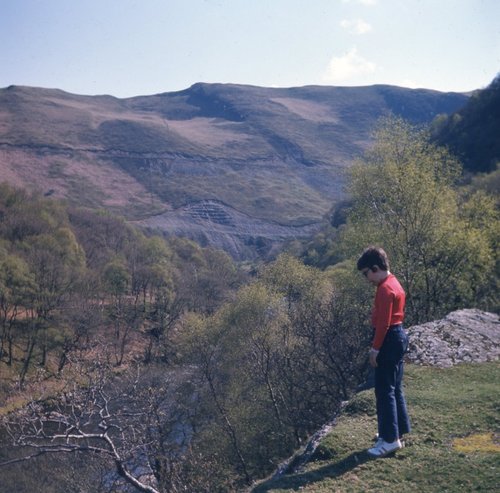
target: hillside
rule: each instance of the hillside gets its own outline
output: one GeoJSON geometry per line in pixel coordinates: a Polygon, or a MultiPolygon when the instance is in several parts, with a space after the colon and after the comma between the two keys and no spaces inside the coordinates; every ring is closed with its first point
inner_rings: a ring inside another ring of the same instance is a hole
{"type": "Polygon", "coordinates": [[[498,380],[500,376],[500,364],[496,363],[466,364],[446,369],[408,365],[406,375],[408,403],[414,426],[413,432],[406,441],[406,446],[394,456],[377,460],[370,460],[366,450],[376,429],[376,416],[373,390],[360,392],[347,406],[334,429],[318,448],[312,460],[300,471],[276,481],[268,481],[254,488],[253,493],[282,493],[296,491],[307,493],[325,493],[416,492],[429,493],[485,491],[495,492],[500,479],[498,471],[500,448],[498,441],[498,380]]]}
{"type": "Polygon", "coordinates": [[[169,234],[185,235],[207,244],[222,247],[236,258],[248,258],[269,252],[275,243],[290,238],[310,235],[331,205],[343,197],[344,168],[370,145],[371,133],[379,117],[392,113],[415,123],[429,123],[437,114],[449,114],[463,106],[467,100],[467,95],[387,86],[353,87],[311,87],[275,89],[236,85],[196,84],[184,91],[124,99],[107,96],[79,96],[56,90],[13,86],[0,90],[0,177],[13,185],[30,188],[81,205],[111,209],[144,226],[169,234]]]}
{"type": "Polygon", "coordinates": [[[284,465],[274,478],[259,484],[253,489],[253,493],[299,491],[315,493],[346,492],[446,492],[495,491],[500,478],[497,470],[500,456],[500,445],[498,431],[498,379],[500,375],[499,355],[500,351],[499,341],[500,325],[498,315],[474,309],[466,309],[453,312],[441,319],[408,328],[410,344],[405,372],[405,389],[413,430],[405,439],[405,447],[395,455],[379,460],[370,459],[366,451],[377,427],[375,401],[373,389],[361,391],[345,405],[339,416],[317,433],[302,451],[284,465]]]}
{"type": "Polygon", "coordinates": [[[470,99],[465,106],[447,117],[439,117],[435,123],[435,140],[438,144],[447,146],[460,157],[465,169],[474,172],[490,172],[495,170],[500,162],[500,141],[498,137],[500,133],[500,73],[488,87],[481,91],[477,91],[470,99]]]}

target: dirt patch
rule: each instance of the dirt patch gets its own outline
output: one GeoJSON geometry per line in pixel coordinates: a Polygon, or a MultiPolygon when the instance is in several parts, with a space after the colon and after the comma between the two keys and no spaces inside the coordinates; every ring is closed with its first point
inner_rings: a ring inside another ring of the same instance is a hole
{"type": "Polygon", "coordinates": [[[205,145],[209,147],[215,147],[225,145],[232,143],[242,143],[248,140],[248,135],[239,132],[240,123],[218,121],[217,119],[200,117],[189,120],[180,120],[176,121],[172,120],[164,121],[169,129],[174,131],[183,137],[197,144],[205,145]]]}
{"type": "Polygon", "coordinates": [[[301,118],[315,122],[334,123],[338,123],[339,119],[332,114],[332,110],[326,105],[300,99],[290,98],[273,98],[272,101],[285,106],[287,110],[301,117],[301,118]]]}

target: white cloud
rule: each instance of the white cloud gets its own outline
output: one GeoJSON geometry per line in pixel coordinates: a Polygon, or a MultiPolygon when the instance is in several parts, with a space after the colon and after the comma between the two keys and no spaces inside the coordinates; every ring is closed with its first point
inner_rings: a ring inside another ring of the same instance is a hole
{"type": "Polygon", "coordinates": [[[364,20],[360,19],[350,20],[345,19],[340,22],[341,27],[347,30],[352,34],[364,34],[372,30],[372,26],[364,20]]]}
{"type": "Polygon", "coordinates": [[[356,47],[353,47],[348,53],[343,56],[337,57],[333,57],[330,61],[327,69],[323,77],[325,82],[334,83],[348,81],[353,78],[359,76],[371,74],[376,71],[376,64],[365,59],[359,54],[356,47]]]}

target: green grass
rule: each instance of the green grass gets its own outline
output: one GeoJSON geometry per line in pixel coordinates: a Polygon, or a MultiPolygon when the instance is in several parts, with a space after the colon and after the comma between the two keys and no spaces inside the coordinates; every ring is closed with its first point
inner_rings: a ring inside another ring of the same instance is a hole
{"type": "Polygon", "coordinates": [[[487,492],[500,491],[499,415],[500,401],[499,383],[500,379],[500,363],[489,363],[478,365],[461,365],[448,369],[408,366],[405,379],[407,399],[413,427],[412,433],[406,438],[406,447],[393,456],[376,460],[370,459],[366,451],[376,430],[376,417],[372,390],[359,393],[347,407],[335,427],[318,448],[312,460],[302,471],[275,481],[264,482],[252,489],[253,493],[298,491],[312,493],[340,492],[344,493],[395,492],[487,492]],[[462,437],[471,446],[464,448],[462,437]]]}

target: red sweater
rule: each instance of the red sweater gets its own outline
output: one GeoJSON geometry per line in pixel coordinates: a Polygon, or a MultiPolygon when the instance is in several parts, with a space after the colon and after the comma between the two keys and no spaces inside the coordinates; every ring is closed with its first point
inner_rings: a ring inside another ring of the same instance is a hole
{"type": "Polygon", "coordinates": [[[377,287],[373,311],[372,312],[372,325],[375,329],[375,334],[372,346],[375,350],[380,350],[390,325],[402,324],[404,317],[405,297],[405,293],[397,278],[391,274],[381,282],[377,287]]]}

